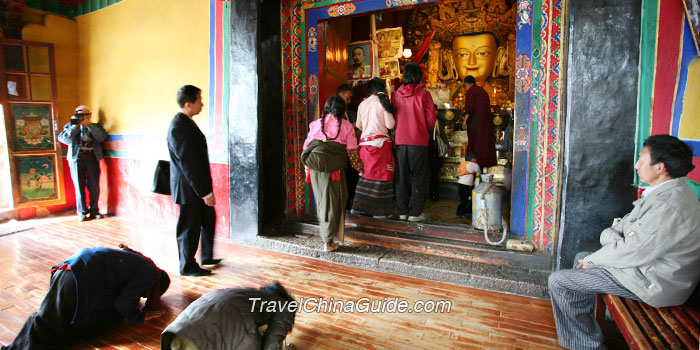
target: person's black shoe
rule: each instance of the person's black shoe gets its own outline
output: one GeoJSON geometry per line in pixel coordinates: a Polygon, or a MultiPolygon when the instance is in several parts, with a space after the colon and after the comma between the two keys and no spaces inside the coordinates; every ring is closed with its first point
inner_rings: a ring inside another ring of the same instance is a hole
{"type": "Polygon", "coordinates": [[[202,265],[215,265],[219,264],[222,260],[223,259],[208,259],[203,261],[202,260],[202,265]]]}
{"type": "Polygon", "coordinates": [[[196,270],[181,272],[180,275],[183,276],[207,276],[211,274],[211,270],[204,269],[200,268],[199,268],[196,270]]]}
{"type": "Polygon", "coordinates": [[[96,219],[101,219],[105,217],[102,214],[98,213],[93,215],[91,213],[91,218],[96,219]]]}
{"type": "Polygon", "coordinates": [[[79,216],[79,220],[80,222],[87,221],[90,219],[84,214],[80,214],[79,216]]]}

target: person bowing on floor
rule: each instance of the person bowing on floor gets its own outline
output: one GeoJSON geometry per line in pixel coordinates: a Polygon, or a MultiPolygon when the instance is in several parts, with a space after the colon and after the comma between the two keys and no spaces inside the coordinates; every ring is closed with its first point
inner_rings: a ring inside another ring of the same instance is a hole
{"type": "Polygon", "coordinates": [[[87,248],[68,258],[61,263],[52,267],[49,289],[38,311],[29,316],[24,325],[12,343],[2,347],[2,350],[53,350],[66,348],[99,335],[119,325],[126,319],[133,323],[141,323],[161,316],[165,313],[160,308],[160,297],[168,289],[170,282],[168,274],[156,266],[151,259],[125,246],[121,249],[99,248],[87,248]],[[140,307],[141,297],[147,298],[144,307],[140,307]]]}

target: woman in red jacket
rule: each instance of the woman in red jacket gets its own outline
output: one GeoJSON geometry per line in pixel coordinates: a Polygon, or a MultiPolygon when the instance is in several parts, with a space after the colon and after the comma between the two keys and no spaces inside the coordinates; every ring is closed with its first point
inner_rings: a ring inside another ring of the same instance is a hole
{"type": "Polygon", "coordinates": [[[397,205],[400,219],[412,221],[422,221],[426,218],[422,213],[427,191],[426,180],[428,172],[428,155],[429,133],[434,127],[436,119],[436,111],[434,103],[430,94],[421,83],[422,70],[417,63],[411,62],[406,65],[403,74],[403,83],[392,95],[392,103],[395,108],[396,132],[395,142],[396,146],[396,164],[395,181],[397,205]]]}

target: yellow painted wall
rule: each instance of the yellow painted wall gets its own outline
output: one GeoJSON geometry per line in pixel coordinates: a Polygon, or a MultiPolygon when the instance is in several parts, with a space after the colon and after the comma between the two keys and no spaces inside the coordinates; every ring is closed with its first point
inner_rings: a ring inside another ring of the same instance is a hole
{"type": "Polygon", "coordinates": [[[78,81],[78,55],[77,50],[78,26],[76,21],[51,14],[45,14],[43,24],[26,24],[22,30],[22,40],[50,43],[54,43],[54,58],[57,88],[57,118],[59,122],[59,129],[68,122],[75,108],[80,103],[77,89],[78,81]]]}
{"type": "Polygon", "coordinates": [[[679,138],[683,139],[700,140],[700,58],[696,58],[689,64],[687,82],[685,93],[679,131],[679,138]]]}
{"type": "Polygon", "coordinates": [[[81,103],[88,105],[93,109],[93,121],[99,121],[110,134],[158,134],[159,141],[164,139],[170,121],[179,108],[176,102],[176,94],[179,87],[188,83],[201,88],[205,107],[195,120],[203,131],[207,130],[209,71],[209,0],[125,0],[116,4],[92,13],[76,18],[78,26],[79,80],[78,89],[81,103]]]}

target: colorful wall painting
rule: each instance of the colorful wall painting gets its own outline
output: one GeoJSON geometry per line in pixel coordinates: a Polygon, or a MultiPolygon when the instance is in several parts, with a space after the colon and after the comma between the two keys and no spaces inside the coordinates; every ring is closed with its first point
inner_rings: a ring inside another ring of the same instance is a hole
{"type": "Polygon", "coordinates": [[[15,157],[15,166],[16,174],[19,185],[19,202],[24,203],[38,201],[43,201],[58,198],[56,178],[56,159],[55,155],[40,155],[36,156],[19,156],[15,157]]]}
{"type": "Polygon", "coordinates": [[[54,150],[54,136],[51,127],[51,104],[10,104],[10,111],[14,127],[14,139],[12,143],[14,152],[41,150],[54,150]]]}

